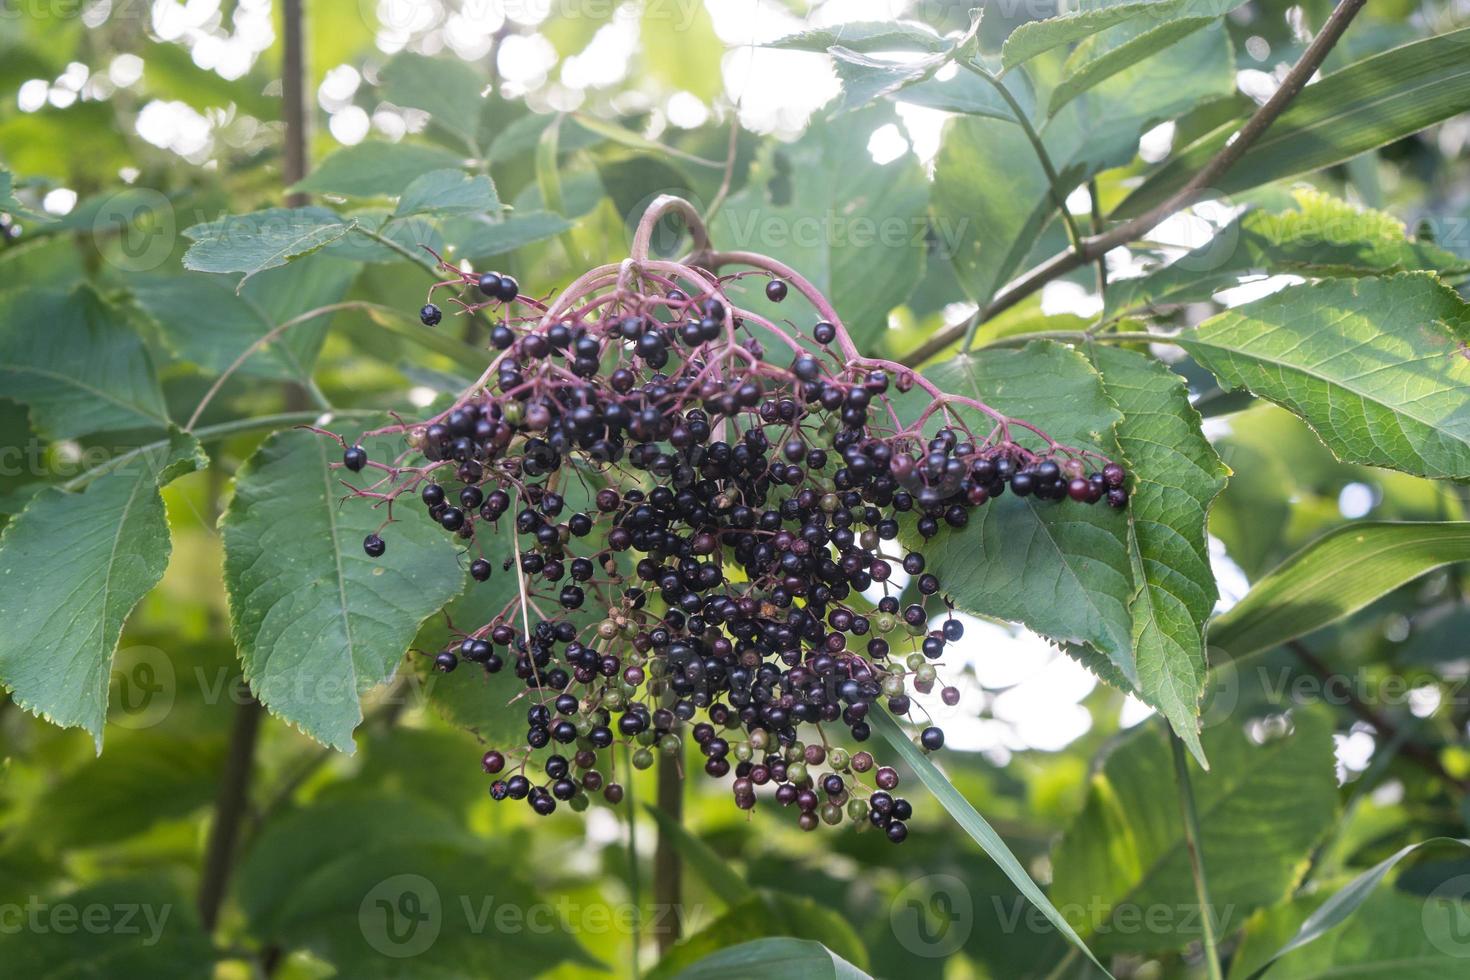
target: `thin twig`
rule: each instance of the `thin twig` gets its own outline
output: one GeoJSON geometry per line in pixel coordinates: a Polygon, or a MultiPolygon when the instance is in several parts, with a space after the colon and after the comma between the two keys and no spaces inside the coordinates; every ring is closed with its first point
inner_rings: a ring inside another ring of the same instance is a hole
{"type": "Polygon", "coordinates": [[[1209,980],[1223,980],[1218,950],[1213,907],[1209,895],[1204,864],[1199,818],[1191,785],[1186,754],[1182,740],[1171,730],[1168,734],[1172,753],[1185,842],[1200,915],[1202,948],[1209,980]]]}
{"type": "Polygon", "coordinates": [[[1164,219],[1194,202],[1242,158],[1301,92],[1367,0],[1342,0],[1298,61],[1292,67],[1275,93],[1249,118],[1230,142],[1180,189],[1157,206],[1107,232],[1082,239],[1079,248],[1057,254],[1000,289],[989,302],[968,319],[940,330],[900,360],[915,367],[969,334],[976,323],[984,322],[1021,301],[1049,282],[1103,256],[1109,250],[1132,241],[1158,225],[1164,219]]]}

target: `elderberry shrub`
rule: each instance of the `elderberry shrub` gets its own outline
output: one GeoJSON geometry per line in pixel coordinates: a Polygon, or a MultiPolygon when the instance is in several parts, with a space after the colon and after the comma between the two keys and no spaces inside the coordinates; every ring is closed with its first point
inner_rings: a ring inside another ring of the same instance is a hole
{"type": "MultiPolygon", "coordinates": [[[[429,655],[440,672],[467,662],[490,674],[511,670],[525,690],[508,711],[526,711],[525,743],[490,747],[481,760],[494,800],[524,800],[539,814],[586,807],[592,794],[622,800],[611,750],[626,745],[633,768],[650,767],[657,752],[677,758],[692,737],[710,777],[730,780],[735,806],[750,811],[762,797],[798,811],[798,825],[872,824],[894,842],[904,841],[912,807],[897,796],[898,772],[836,742],[866,743],[874,710],[911,715],[913,694],[933,691],[946,646],[962,639],[963,625],[950,614],[932,629],[930,602],[953,608],[921,553],[901,543],[965,528],[973,511],[1007,492],[1051,502],[1127,504],[1124,468],[1089,451],[1059,446],[1034,427],[967,398],[945,394],[900,364],[861,358],[826,300],[787,270],[767,280],[766,297],[779,303],[792,285],[824,314],[806,333],[793,333],[730,304],[723,279],[682,265],[630,278],[617,265],[593,271],[549,308],[524,296],[510,277],[461,271],[441,262],[451,285],[488,298],[456,304],[470,312],[498,304],[506,318],[491,329],[491,346],[500,352],[486,375],[449,409],[421,423],[378,429],[407,443],[398,459],[377,461],[344,440],[343,469],[377,476],[353,493],[376,502],[421,507],[462,545],[476,582],[515,576],[517,596],[503,613],[429,655]],[[919,385],[930,398],[916,421],[900,422],[895,396],[919,385]],[[984,439],[967,429],[958,407],[987,415],[984,439]],[[1011,439],[1016,426],[1044,442],[1039,454],[1011,439]],[[891,579],[900,568],[914,584],[906,599],[891,579]],[[569,505],[568,488],[585,488],[586,507],[569,505]],[[766,354],[772,336],[782,352],[766,354]]],[[[915,740],[927,752],[943,747],[944,733],[931,724],[915,740]]],[[[363,544],[371,557],[383,555],[386,524],[363,544]]],[[[438,323],[439,307],[428,304],[422,319],[438,323]]],[[[945,705],[959,701],[955,687],[942,688],[945,705]]]]}

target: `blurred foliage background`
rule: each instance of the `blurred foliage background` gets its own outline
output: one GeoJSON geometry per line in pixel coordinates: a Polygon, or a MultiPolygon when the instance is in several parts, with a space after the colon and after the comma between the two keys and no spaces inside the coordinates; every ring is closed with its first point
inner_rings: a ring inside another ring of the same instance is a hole
{"type": "MultiPolygon", "coordinates": [[[[837,25],[911,18],[944,33],[969,26],[969,4],[839,0],[808,6],[747,0],[317,1],[303,11],[309,171],[291,187],[283,97],[282,4],[255,0],[4,0],[0,15],[0,203],[12,220],[0,256],[0,320],[8,332],[43,334],[89,302],[106,303],[150,353],[169,418],[186,420],[221,372],[269,329],[305,312],[343,303],[246,360],[204,411],[212,465],[163,489],[173,550],[161,583],[129,617],[112,670],[104,754],[85,731],[53,727],[0,697],[0,909],[98,907],[171,909],[161,942],[123,929],[15,929],[0,915],[0,973],[9,976],[495,976],[672,975],[708,951],[765,935],[815,939],[876,977],[927,978],[1085,976],[1087,968],[939,806],[918,791],[911,836],[901,849],[874,834],[800,833],[783,813],[735,811],[722,788],[693,779],[685,792],[683,944],[657,966],[655,923],[619,927],[618,912],[647,906],[654,837],[652,774],[638,776],[627,815],[601,807],[542,820],[487,799],[476,740],[426,704],[425,678],[414,672],[368,694],[355,754],[332,752],[272,717],[261,724],[229,893],[211,931],[195,912],[240,709],[216,525],[234,472],[267,431],[231,421],[318,408],[419,410],[479,372],[484,333],[466,317],[428,336],[415,320],[428,281],[417,244],[518,276],[525,294],[549,295],[589,264],[621,258],[644,205],[667,192],[719,210],[711,232],[728,247],[758,247],[807,271],[830,294],[869,353],[899,357],[985,303],[1005,280],[1067,246],[1065,229],[1046,202],[1017,215],[994,202],[1025,182],[1026,143],[996,113],[995,92],[942,75],[876,99],[853,62],[825,53],[837,25]],[[307,197],[376,230],[236,284],[183,270],[190,227],[307,197]],[[442,932],[409,959],[367,927],[374,889],[400,875],[421,875],[443,901],[442,932]],[[504,211],[404,214],[390,202],[419,174],[454,167],[489,176],[504,211]],[[555,909],[557,926],[485,929],[482,904],[555,909]],[[65,290],[66,309],[27,305],[24,290],[65,290]],[[977,236],[1008,243],[1004,260],[963,252],[977,236]],[[862,218],[896,232],[864,244],[862,218]],[[806,30],[816,41],[767,47],[806,30]]],[[[1466,835],[1470,658],[1464,565],[1434,570],[1331,626],[1212,675],[1203,713],[1214,772],[1198,779],[1233,977],[1246,977],[1340,883],[1413,842],[1466,835]]],[[[1202,977],[1187,875],[1100,884],[1084,870],[1100,851],[1179,847],[1145,838],[1177,815],[1159,719],[1033,632],[972,617],[943,769],[1071,918],[1111,887],[1173,912],[1160,928],[1105,930],[1088,938],[1119,978],[1202,977]]],[[[1158,349],[1189,382],[1208,437],[1234,475],[1210,514],[1210,551],[1225,610],[1267,572],[1320,534],[1369,520],[1463,521],[1466,486],[1338,461],[1303,421],[1279,407],[1225,391],[1176,348],[1158,349]]],[[[1048,117],[1047,145],[1085,175],[1067,206],[1085,225],[1094,201],[1110,212],[1174,151],[1262,102],[1328,14],[1329,4],[1250,0],[1143,66],[1048,117]]],[[[1245,207],[1290,212],[1301,185],[1398,218],[1424,243],[1470,262],[1470,115],[1459,111],[1330,166],[1252,185],[1164,222],[1144,243],[1107,254],[1109,280],[1210,242],[1245,207]]],[[[1464,869],[1436,852],[1372,897],[1346,934],[1285,958],[1269,976],[1463,977],[1465,960],[1430,946],[1430,918],[1466,914],[1431,891],[1464,869]]],[[[149,441],[145,434],[38,424],[0,367],[0,512],[14,516],[37,494],[149,441]]],[[[1325,66],[1329,71],[1466,24],[1467,4],[1378,0],[1361,15],[1325,66]]],[[[980,343],[1087,327],[1105,308],[1090,267],[1058,280],[981,326],[980,343]]],[[[1150,312],[1154,329],[1188,325],[1273,287],[1261,279],[1150,312]]],[[[1040,1],[985,4],[979,50],[992,59],[1016,25],[1059,13],[1040,1]]],[[[1038,108],[1064,72],[1066,50],[1050,50],[1010,77],[1016,98],[1038,108]]]]}

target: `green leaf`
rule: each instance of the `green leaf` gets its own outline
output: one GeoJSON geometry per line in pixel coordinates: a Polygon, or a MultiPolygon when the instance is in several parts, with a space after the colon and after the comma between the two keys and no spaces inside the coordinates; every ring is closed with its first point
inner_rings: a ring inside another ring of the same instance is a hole
{"type": "MultiPolygon", "coordinates": [[[[226,370],[253,344],[277,326],[310,311],[340,301],[357,276],[360,266],[320,254],[252,278],[237,296],[232,282],[222,277],[199,275],[134,277],[127,282],[134,300],[157,324],[170,348],[181,357],[216,375],[226,370]],[[199,310],[209,310],[208,318],[200,318],[199,310]]],[[[294,324],[245,360],[236,371],[247,376],[304,381],[310,379],[332,315],[328,313],[294,324]]]]}
{"type": "Polygon", "coordinates": [[[182,233],[193,242],[182,260],[185,268],[196,271],[218,273],[245,273],[237,285],[237,293],[254,276],[266,270],[284,265],[293,259],[310,254],[344,237],[353,226],[328,209],[315,206],[294,209],[274,208],[195,225],[182,233]]]}
{"type": "MultiPolygon", "coordinates": [[[[195,905],[174,883],[161,875],[108,879],[61,895],[46,895],[38,912],[41,928],[8,927],[0,932],[0,960],[10,975],[61,980],[102,977],[123,979],[145,977],[155,980],[185,980],[213,975],[216,955],[193,910],[195,905]]],[[[23,905],[9,906],[24,915],[23,905]]]]}
{"type": "Polygon", "coordinates": [[[381,91],[385,98],[396,105],[418,109],[429,113],[434,124],[448,134],[456,135],[472,152],[478,154],[481,114],[486,102],[481,93],[486,87],[485,81],[460,59],[453,57],[432,57],[405,51],[394,56],[381,70],[381,91]]]}
{"type": "Polygon", "coordinates": [[[1069,922],[1036,884],[1000,836],[922,751],[914,743],[885,709],[869,713],[868,718],[874,730],[884,739],[958,824],[996,864],[1027,900],[1038,909],[1059,933],[1111,980],[1112,976],[1103,966],[1069,922]]]}
{"type": "Polygon", "coordinates": [[[28,209],[13,195],[13,176],[9,170],[0,167],[0,211],[18,217],[33,221],[49,222],[55,220],[48,216],[34,212],[28,209]]]}
{"type": "Polygon", "coordinates": [[[1275,980],[1346,976],[1399,980],[1407,976],[1429,980],[1459,978],[1463,972],[1465,912],[1459,894],[1427,899],[1394,893],[1374,893],[1387,874],[1407,856],[1424,847],[1449,845],[1470,846],[1470,841],[1439,837],[1406,846],[1359,875],[1318,905],[1315,896],[1269,912],[1263,921],[1252,923],[1232,963],[1231,976],[1257,980],[1268,973],[1275,980]],[[1255,947],[1285,928],[1294,928],[1304,905],[1316,905],[1279,949],[1260,960],[1255,947]],[[1335,941],[1315,948],[1311,954],[1292,956],[1278,969],[1271,969],[1279,960],[1331,933],[1335,941]],[[1366,904],[1368,914],[1355,918],[1352,932],[1333,931],[1366,904]]]}
{"type": "Polygon", "coordinates": [[[1244,276],[1290,273],[1311,277],[1376,275],[1427,268],[1449,275],[1470,271],[1470,262],[1434,245],[1409,239],[1402,223],[1385,212],[1363,209],[1313,189],[1299,189],[1294,193],[1297,209],[1285,211],[1250,210],[1217,233],[1211,240],[1163,268],[1144,276],[1110,282],[1105,300],[1110,315],[1144,306],[1181,304],[1207,300],[1215,293],[1238,284],[1244,276]]]}
{"type": "Polygon", "coordinates": [[[995,117],[973,116],[956,117],[945,124],[941,145],[935,160],[931,211],[936,221],[945,220],[954,231],[950,257],[970,299],[983,305],[1019,267],[1033,247],[1049,211],[1055,209],[1047,178],[1023,129],[999,113],[995,117]]]}
{"type": "Polygon", "coordinates": [[[85,284],[68,291],[16,290],[0,294],[0,390],[9,398],[28,406],[34,429],[50,439],[65,439],[95,433],[163,429],[169,424],[163,396],[146,348],[118,310],[85,284]]]}
{"type": "Polygon", "coordinates": [[[196,439],[175,430],[165,451],[140,454],[75,495],[48,487],[36,495],[0,536],[0,644],[0,681],[18,705],[61,727],[81,727],[88,731],[101,751],[112,659],[130,610],[161,580],[172,548],[160,487],[184,474],[209,465],[196,439]]]}
{"type": "Polygon", "coordinates": [[[216,737],[181,737],[177,731],[147,730],[113,732],[105,757],[88,760],[50,787],[33,810],[26,831],[29,837],[69,851],[103,846],[141,833],[161,820],[183,817],[215,800],[225,753],[224,739],[216,737]],[[149,792],[139,793],[140,784],[149,787],[149,792]],[[106,814],[106,819],[99,821],[98,814],[106,814]]]}
{"type": "Polygon", "coordinates": [[[430,807],[399,797],[367,797],[313,806],[276,823],[256,842],[240,872],[241,903],[251,918],[252,934],[287,948],[306,948],[335,966],[343,976],[381,980],[406,976],[444,978],[537,974],[565,961],[590,971],[602,966],[582,950],[570,931],[582,923],[564,922],[556,905],[541,898],[507,858],[488,855],[482,845],[430,807]]]}
{"type": "Polygon", "coordinates": [[[1342,461],[1389,467],[1423,477],[1470,478],[1470,411],[1466,410],[1465,392],[1470,385],[1470,361],[1465,344],[1470,335],[1470,306],[1432,274],[1404,274],[1382,279],[1329,280],[1290,288],[1214,317],[1179,339],[1180,344],[1227,387],[1245,387],[1302,417],[1342,461]]]}
{"type": "Polygon", "coordinates": [[[853,22],[809,29],[765,43],[764,47],[825,53],[834,45],[865,53],[908,51],[936,53],[949,48],[949,42],[926,25],[915,21],[894,20],[875,22],[853,22]]]}
{"type": "Polygon", "coordinates": [[[830,50],[836,72],[841,82],[841,93],[833,106],[832,114],[837,115],[859,109],[886,95],[896,94],[899,90],[932,75],[942,62],[943,58],[907,63],[872,58],[862,53],[835,45],[830,50]]]}
{"type": "MultiPolygon", "coordinates": [[[[852,965],[863,977],[868,964],[867,950],[851,925],[834,910],[810,898],[762,890],[729,910],[698,932],[684,938],[671,949],[647,975],[648,980],[668,980],[673,977],[706,976],[701,972],[691,973],[718,951],[746,944],[754,937],[786,937],[788,941],[805,941],[841,963],[852,965]]],[[[803,958],[803,964],[821,967],[803,958]]],[[[753,974],[742,973],[737,975],[747,977],[753,974]]]]}
{"type": "Polygon", "coordinates": [[[704,4],[672,4],[648,3],[643,6],[640,22],[641,60],[643,75],[674,91],[688,91],[706,103],[711,103],[724,92],[724,78],[718,67],[725,52],[725,46],[714,30],[712,19],[704,4]]]}
{"type": "Polygon", "coordinates": [[[353,855],[429,838],[453,846],[472,847],[472,836],[436,806],[409,795],[378,796],[369,794],[321,801],[284,814],[267,824],[242,858],[231,887],[253,935],[268,936],[282,929],[293,891],[336,864],[352,861],[353,855]]]}
{"type": "MultiPolygon", "coordinates": [[[[1052,897],[1099,953],[1140,952],[1181,948],[1200,939],[1200,916],[1174,784],[1169,734],[1159,725],[1146,725],[1123,741],[1092,778],[1084,807],[1054,849],[1052,897]]],[[[1225,935],[1240,927],[1253,909],[1273,904],[1289,894],[1312,847],[1334,816],[1337,799],[1331,719],[1325,712],[1294,712],[1292,732],[1260,745],[1233,723],[1208,729],[1201,738],[1213,766],[1209,776],[1192,780],[1201,826],[1201,849],[1219,934],[1225,935]]]]}
{"type": "MultiPolygon", "coordinates": [[[[1413,134],[1470,108],[1470,27],[1404,45],[1344,67],[1308,86],[1235,165],[1214,181],[1212,190],[1221,194],[1236,193],[1264,183],[1318,170],[1413,134]]],[[[1164,201],[1222,149],[1244,122],[1243,116],[1218,128],[1179,151],[1129,195],[1110,217],[1117,219],[1135,216],[1164,201]]]]}
{"type": "Polygon", "coordinates": [[[1137,352],[1099,345],[1092,352],[1092,362],[1102,375],[1105,392],[1123,413],[1116,430],[1123,463],[1132,476],[1128,539],[1138,591],[1129,605],[1139,693],[1146,702],[1158,708],[1198,758],[1204,760],[1197,736],[1198,700],[1204,689],[1207,666],[1203,637],[1204,625],[1219,597],[1207,552],[1206,527],[1209,507],[1225,485],[1228,471],[1201,431],[1199,414],[1190,406],[1185,380],[1156,360],[1137,352]]]}
{"type": "MultiPolygon", "coordinates": [[[[929,563],[945,589],[965,611],[1016,621],[1059,641],[1090,645],[1104,653],[1130,685],[1138,683],[1129,610],[1136,591],[1125,517],[1107,506],[1085,507],[1006,494],[973,512],[968,528],[939,535],[926,546],[929,563]]],[[[987,350],[983,354],[957,357],[925,372],[941,390],[982,400],[1007,416],[1029,420],[1062,444],[1115,456],[1114,427],[1123,417],[1107,395],[1100,377],[1077,350],[1041,340],[1019,350],[987,350]]]]}
{"type": "Polygon", "coordinates": [[[1139,137],[1150,128],[1191,109],[1201,100],[1233,89],[1229,42],[1219,25],[1197,31],[1180,42],[1118,72],[1069,103],[1042,127],[1039,135],[1059,178],[1055,195],[1034,150],[1020,128],[1001,121],[974,117],[954,118],[946,126],[935,164],[932,213],[969,299],[982,306],[1018,270],[1057,211],[1057,200],[1103,170],[1129,163],[1136,154],[1139,137]]]}
{"type": "Polygon", "coordinates": [[[870,980],[868,975],[815,941],[789,938],[767,938],[725,948],[689,966],[677,974],[678,980],[745,980],[758,976],[768,980],[870,980]]]}
{"type": "Polygon", "coordinates": [[[456,168],[430,171],[416,178],[404,189],[394,213],[398,217],[422,213],[444,214],[491,213],[499,210],[501,206],[494,185],[488,175],[471,176],[456,168]]]}
{"type": "MultiPolygon", "coordinates": [[[[320,742],[351,754],[354,749],[352,731],[362,719],[360,697],[391,676],[422,622],[456,595],[463,584],[453,545],[419,508],[400,508],[384,535],[389,550],[383,559],[370,559],[362,552],[362,538],[380,529],[386,516],[364,499],[339,500],[348,493],[329,464],[339,455],[335,443],[307,431],[289,431],[273,434],[238,471],[234,495],[221,521],[232,630],[252,692],[274,713],[320,742]]],[[[396,450],[389,439],[368,439],[363,444],[373,459],[389,459],[396,450]]]]}
{"type": "Polygon", "coordinates": [[[351,197],[392,197],[405,194],[414,181],[427,174],[448,169],[457,171],[463,160],[454,154],[440,148],[421,144],[368,141],[338,149],[328,156],[306,177],[293,186],[292,191],[335,194],[351,197]]]}
{"type": "MultiPolygon", "coordinates": [[[[949,79],[940,80],[932,78],[924,79],[902,88],[891,94],[892,101],[923,106],[949,112],[990,117],[1013,122],[1014,114],[1010,107],[990,83],[973,72],[962,70],[949,79]]],[[[1036,96],[1028,77],[1023,71],[1004,76],[1001,82],[1029,117],[1035,113],[1036,96]]]]}
{"type": "Polygon", "coordinates": [[[1408,582],[1446,564],[1470,560],[1470,522],[1359,522],[1334,529],[1312,542],[1254,584],[1244,598],[1210,625],[1209,644],[1231,658],[1241,658],[1279,645],[1340,620],[1408,582]]]}
{"type": "MultiPolygon", "coordinates": [[[[1174,19],[1135,21],[1115,27],[1087,39],[1069,57],[1064,67],[1064,76],[1052,91],[1046,112],[1052,116],[1064,105],[1117,73],[1200,30],[1215,20],[1215,14],[1174,19]]],[[[1244,0],[1228,0],[1233,7],[1244,0]]]]}
{"type": "Polygon", "coordinates": [[[755,890],[706,843],[663,810],[650,804],[644,804],[645,808],[659,826],[660,840],[668,838],[690,868],[704,883],[711,892],[729,905],[737,905],[745,902],[755,895],[755,890]]]}
{"type": "MultiPolygon", "coordinates": [[[[860,348],[870,348],[887,326],[888,312],[907,298],[921,276],[925,254],[927,184],[918,161],[910,154],[882,166],[869,163],[848,169],[842,181],[832,180],[828,169],[835,160],[869,160],[867,144],[875,128],[896,118],[889,107],[878,107],[813,124],[800,140],[778,150],[789,170],[784,172],[772,158],[764,161],[746,189],[732,196],[713,222],[711,236],[725,247],[766,253],[799,270],[833,303],[860,348]],[[779,198],[774,188],[785,181],[790,183],[779,198]]],[[[751,296],[757,310],[766,301],[751,296]]]]}
{"type": "Polygon", "coordinates": [[[511,214],[499,221],[466,220],[445,227],[445,238],[456,245],[460,254],[472,259],[481,258],[513,252],[529,244],[551,238],[570,230],[573,223],[559,215],[544,211],[511,214]]]}
{"type": "Polygon", "coordinates": [[[1137,18],[1166,16],[1178,5],[1177,0],[1102,0],[1083,8],[1054,17],[1022,23],[1007,37],[1002,47],[1002,64],[1008,70],[1048,50],[1079,41],[1109,28],[1137,18]]]}

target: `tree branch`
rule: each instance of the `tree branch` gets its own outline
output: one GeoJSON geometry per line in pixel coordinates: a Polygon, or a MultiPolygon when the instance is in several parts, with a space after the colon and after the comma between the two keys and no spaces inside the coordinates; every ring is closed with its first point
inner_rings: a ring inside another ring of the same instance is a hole
{"type": "Polygon", "coordinates": [[[1045,284],[1102,257],[1107,251],[1134,240],[1157,225],[1164,219],[1194,202],[1244,156],[1301,92],[1367,0],[1342,0],[1272,96],[1245,122],[1234,138],[1178,191],[1153,208],[1105,233],[1084,238],[1076,249],[1057,254],[1003,287],[986,305],[965,321],[944,328],[900,360],[915,367],[967,335],[974,326],[991,318],[1040,289],[1045,284]]]}

